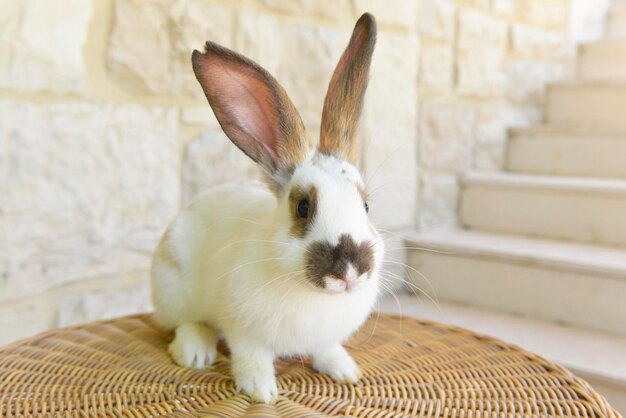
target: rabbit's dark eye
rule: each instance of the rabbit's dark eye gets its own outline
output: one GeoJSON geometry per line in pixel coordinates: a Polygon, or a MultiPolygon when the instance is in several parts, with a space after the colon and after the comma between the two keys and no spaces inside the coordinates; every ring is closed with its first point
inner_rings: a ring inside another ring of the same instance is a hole
{"type": "Polygon", "coordinates": [[[369,206],[367,202],[364,202],[364,208],[367,214],[368,212],[369,214],[369,206]]]}
{"type": "Polygon", "coordinates": [[[301,218],[306,218],[308,217],[309,207],[309,203],[307,199],[302,199],[298,202],[297,207],[297,216],[301,218]]]}

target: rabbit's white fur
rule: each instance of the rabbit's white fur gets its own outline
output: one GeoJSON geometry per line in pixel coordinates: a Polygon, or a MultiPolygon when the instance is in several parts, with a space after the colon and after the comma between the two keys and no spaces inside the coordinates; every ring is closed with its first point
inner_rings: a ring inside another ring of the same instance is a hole
{"type": "Polygon", "coordinates": [[[275,356],[312,355],[314,368],[339,380],[355,381],[359,375],[357,366],[340,344],[362,324],[371,311],[378,293],[378,270],[382,260],[384,247],[379,235],[368,221],[356,186],[362,186],[362,180],[354,167],[333,157],[319,155],[296,168],[289,187],[317,187],[318,193],[317,217],[305,238],[292,237],[288,233],[291,223],[287,198],[279,199],[261,184],[234,184],[217,187],[201,195],[174,220],[159,245],[153,263],[153,299],[158,323],[177,332],[170,349],[173,358],[183,366],[200,368],[210,365],[214,358],[218,332],[227,339],[233,358],[233,372],[239,388],[266,403],[277,395],[272,362],[275,356]],[[336,244],[341,234],[349,234],[356,242],[371,241],[375,256],[374,271],[354,291],[330,293],[317,288],[304,277],[303,262],[308,243],[324,240],[336,244]]]}
{"type": "Polygon", "coordinates": [[[359,377],[358,367],[341,344],[364,322],[372,310],[379,288],[379,273],[384,251],[383,241],[368,219],[363,180],[355,167],[345,160],[356,161],[355,131],[367,83],[367,76],[376,36],[375,19],[366,13],[357,22],[349,44],[341,58],[330,83],[323,110],[319,148],[315,150],[292,103],[273,77],[255,63],[214,43],[207,42],[204,53],[194,51],[192,58],[193,69],[225,133],[240,149],[263,167],[273,188],[258,184],[236,184],[217,187],[199,196],[177,216],[161,240],[153,258],[152,285],[157,322],[166,328],[175,329],[175,338],[168,349],[179,365],[197,368],[208,367],[215,360],[217,340],[222,336],[230,347],[232,371],[237,387],[258,400],[268,402],[278,395],[272,362],[276,356],[311,355],[313,367],[340,381],[355,382],[359,377]]]}

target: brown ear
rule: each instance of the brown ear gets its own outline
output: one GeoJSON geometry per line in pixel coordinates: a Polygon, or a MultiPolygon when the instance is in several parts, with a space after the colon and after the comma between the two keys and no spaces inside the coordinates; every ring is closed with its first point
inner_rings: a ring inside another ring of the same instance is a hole
{"type": "Polygon", "coordinates": [[[296,109],[284,90],[269,73],[254,62],[228,49],[207,41],[204,53],[195,50],[192,55],[193,70],[221,127],[234,144],[266,170],[271,177],[278,181],[284,173],[305,159],[309,151],[310,144],[305,134],[303,123],[296,109]]]}
{"type": "Polygon", "coordinates": [[[353,31],[350,41],[339,62],[331,79],[325,101],[322,115],[319,152],[329,154],[356,163],[358,157],[355,134],[363,104],[363,100],[368,81],[369,68],[376,40],[376,23],[374,17],[368,13],[364,13],[358,20],[353,31]]]}

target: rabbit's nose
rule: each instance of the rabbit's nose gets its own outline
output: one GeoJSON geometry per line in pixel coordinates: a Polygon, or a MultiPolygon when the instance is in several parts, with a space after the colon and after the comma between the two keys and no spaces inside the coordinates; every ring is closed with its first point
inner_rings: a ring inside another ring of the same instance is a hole
{"type": "Polygon", "coordinates": [[[374,261],[374,257],[371,243],[368,240],[357,244],[350,235],[343,234],[336,245],[332,245],[327,242],[315,242],[309,248],[307,259],[307,272],[310,279],[315,283],[323,287],[324,277],[330,277],[350,283],[355,281],[363,276],[367,277],[373,267],[374,261]]]}
{"type": "Polygon", "coordinates": [[[342,272],[341,276],[344,280],[349,281],[355,280],[362,275],[367,273],[371,270],[373,262],[373,253],[370,241],[365,241],[357,244],[350,235],[345,234],[340,237],[338,244],[334,248],[335,263],[341,268],[337,269],[342,272]]]}
{"type": "Polygon", "coordinates": [[[360,278],[363,274],[367,274],[366,272],[362,273],[359,273],[352,264],[353,263],[349,263],[347,266],[346,272],[344,278],[343,278],[346,282],[350,283],[355,281],[360,278]]]}

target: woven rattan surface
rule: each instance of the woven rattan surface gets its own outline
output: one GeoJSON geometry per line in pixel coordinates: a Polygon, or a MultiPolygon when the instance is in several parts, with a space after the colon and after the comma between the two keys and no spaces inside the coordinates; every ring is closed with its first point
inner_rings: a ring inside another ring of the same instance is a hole
{"type": "Polygon", "coordinates": [[[148,316],[134,316],[49,332],[0,349],[0,416],[117,416],[140,417],[168,416],[177,417],[318,417],[330,416],[387,417],[421,416],[426,417],[619,417],[589,385],[566,370],[514,346],[461,329],[418,320],[380,314],[375,316],[346,344],[363,371],[363,379],[356,385],[341,385],[313,371],[307,359],[280,360],[276,363],[280,398],[273,406],[251,404],[248,397],[235,392],[229,369],[227,350],[221,345],[219,357],[212,369],[200,371],[175,366],[165,348],[173,336],[161,333],[148,316]]]}

